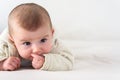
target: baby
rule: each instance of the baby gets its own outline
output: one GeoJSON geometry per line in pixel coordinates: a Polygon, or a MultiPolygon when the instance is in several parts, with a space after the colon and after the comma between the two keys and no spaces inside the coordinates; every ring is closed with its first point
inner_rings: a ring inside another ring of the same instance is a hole
{"type": "Polygon", "coordinates": [[[73,66],[73,56],[70,51],[63,46],[60,42],[55,35],[51,20],[49,15],[47,11],[41,6],[37,4],[33,3],[27,3],[19,5],[13,9],[9,15],[8,20],[8,28],[6,28],[3,32],[0,37],[0,70],[9,70],[11,71],[19,69],[22,66],[30,66],[35,69],[46,70],[50,70],[54,71],[59,70],[71,70],[73,66]]]}

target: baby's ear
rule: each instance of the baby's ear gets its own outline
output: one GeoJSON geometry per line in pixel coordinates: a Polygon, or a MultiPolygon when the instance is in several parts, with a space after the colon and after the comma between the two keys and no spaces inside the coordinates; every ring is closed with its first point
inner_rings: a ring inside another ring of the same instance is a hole
{"type": "Polygon", "coordinates": [[[52,27],[52,35],[54,35],[54,29],[52,27]]]}
{"type": "Polygon", "coordinates": [[[54,34],[54,29],[52,27],[52,37],[54,34]]]}
{"type": "Polygon", "coordinates": [[[8,38],[12,41],[14,41],[11,35],[9,33],[8,38]]]}

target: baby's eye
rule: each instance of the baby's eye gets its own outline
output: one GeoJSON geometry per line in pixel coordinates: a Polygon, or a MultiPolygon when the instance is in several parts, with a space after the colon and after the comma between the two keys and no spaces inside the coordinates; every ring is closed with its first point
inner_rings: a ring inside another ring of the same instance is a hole
{"type": "Polygon", "coordinates": [[[43,43],[47,41],[46,37],[45,39],[44,37],[43,40],[42,38],[40,42],[43,43]]]}
{"type": "Polygon", "coordinates": [[[27,46],[31,44],[30,42],[24,42],[23,44],[27,46]]]}

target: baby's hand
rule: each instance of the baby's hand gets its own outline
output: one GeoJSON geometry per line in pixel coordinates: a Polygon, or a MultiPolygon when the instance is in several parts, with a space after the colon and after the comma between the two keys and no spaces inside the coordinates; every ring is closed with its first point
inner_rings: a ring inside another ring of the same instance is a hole
{"type": "Polygon", "coordinates": [[[43,65],[45,61],[45,60],[44,56],[42,56],[35,54],[31,54],[32,58],[33,56],[32,64],[33,68],[38,69],[40,69],[43,65]]]}
{"type": "Polygon", "coordinates": [[[12,71],[19,68],[21,63],[20,59],[17,57],[10,57],[6,59],[3,63],[3,70],[8,70],[12,71]]]}

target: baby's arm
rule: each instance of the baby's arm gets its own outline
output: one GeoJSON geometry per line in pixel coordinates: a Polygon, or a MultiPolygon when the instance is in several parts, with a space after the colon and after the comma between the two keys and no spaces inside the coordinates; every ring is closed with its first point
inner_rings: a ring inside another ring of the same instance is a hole
{"type": "Polygon", "coordinates": [[[14,53],[16,53],[16,49],[13,44],[10,43],[8,37],[8,28],[6,28],[2,33],[1,35],[0,33],[0,70],[14,70],[18,68],[19,68],[20,64],[20,60],[18,57],[14,57],[12,56],[17,56],[19,55],[14,53]]]}
{"type": "Polygon", "coordinates": [[[42,68],[41,69],[45,70],[56,71],[67,70],[71,70],[73,67],[73,63],[72,58],[70,59],[64,56],[57,54],[49,54],[47,55],[46,53],[45,58],[45,63],[44,63],[42,68]]]}
{"type": "Polygon", "coordinates": [[[0,71],[3,70],[3,61],[0,61],[0,71]]]}
{"type": "Polygon", "coordinates": [[[64,46],[60,43],[58,43],[58,41],[56,41],[55,46],[56,46],[54,50],[53,51],[53,52],[46,54],[44,54],[45,58],[45,61],[42,68],[40,69],[45,70],[59,71],[62,70],[71,70],[73,68],[73,64],[74,58],[70,51],[68,49],[67,50],[65,46],[64,46]]]}
{"type": "Polygon", "coordinates": [[[18,69],[20,67],[20,63],[21,63],[19,58],[17,57],[10,57],[0,62],[0,70],[6,70],[4,71],[8,70],[12,71],[18,69]]]}

